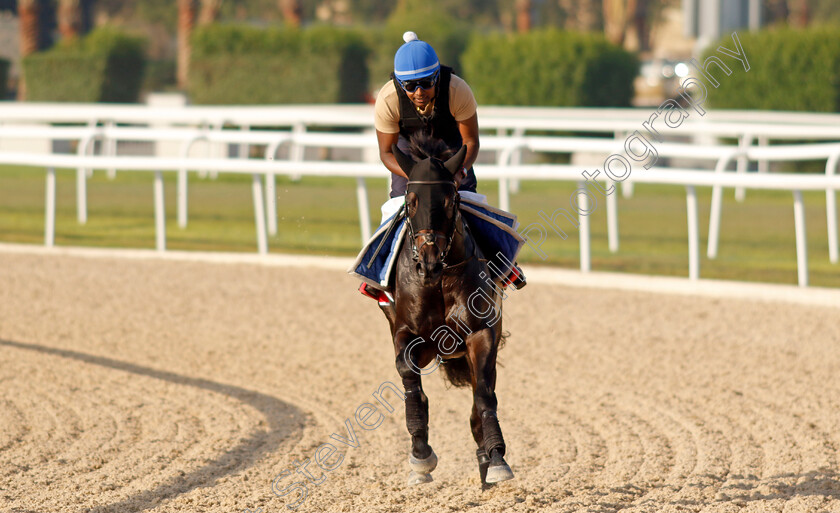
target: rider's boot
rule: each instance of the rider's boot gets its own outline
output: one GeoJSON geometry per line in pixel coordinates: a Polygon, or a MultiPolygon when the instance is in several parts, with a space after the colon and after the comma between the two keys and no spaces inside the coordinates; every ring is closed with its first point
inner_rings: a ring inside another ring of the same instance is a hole
{"type": "Polygon", "coordinates": [[[384,306],[390,304],[391,300],[386,292],[382,290],[376,288],[368,284],[363,282],[359,288],[360,293],[365,296],[377,300],[379,304],[384,306]]]}

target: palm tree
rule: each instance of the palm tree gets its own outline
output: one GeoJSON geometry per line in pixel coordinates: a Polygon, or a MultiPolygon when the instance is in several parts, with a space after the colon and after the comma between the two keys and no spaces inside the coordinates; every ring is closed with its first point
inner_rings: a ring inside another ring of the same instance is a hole
{"type": "Polygon", "coordinates": [[[59,0],[57,19],[59,32],[63,40],[70,40],[79,36],[81,28],[81,4],[80,0],[59,0]]]}
{"type": "Polygon", "coordinates": [[[791,26],[802,28],[806,27],[810,21],[810,9],[808,0],[789,0],[788,5],[789,15],[788,19],[791,26]]]}
{"type": "MultiPolygon", "coordinates": [[[[39,36],[39,0],[18,0],[19,33],[20,37],[20,56],[22,58],[38,50],[39,36]]],[[[25,77],[21,71],[18,86],[18,100],[22,101],[26,99],[26,94],[25,77]]]]}
{"type": "Polygon", "coordinates": [[[598,29],[599,23],[598,0],[558,0],[559,4],[565,15],[565,28],[570,30],[591,31],[598,29]]]}
{"type": "Polygon", "coordinates": [[[217,21],[221,7],[222,0],[201,0],[201,9],[198,18],[197,24],[200,26],[210,24],[217,21]]]}
{"type": "Polygon", "coordinates": [[[176,75],[178,87],[183,90],[188,86],[188,75],[191,50],[190,39],[195,20],[196,10],[195,0],[178,0],[177,6],[178,10],[177,52],[177,68],[176,75]]]}
{"type": "Polygon", "coordinates": [[[531,28],[531,0],[516,0],[515,2],[517,31],[522,32],[529,32],[531,28]]]}
{"type": "Polygon", "coordinates": [[[637,0],[603,0],[604,31],[608,40],[619,46],[623,46],[628,28],[636,16],[637,4],[637,0]]]}
{"type": "Polygon", "coordinates": [[[278,6],[282,13],[287,24],[297,27],[301,26],[302,18],[302,6],[300,0],[278,0],[278,6]]]}

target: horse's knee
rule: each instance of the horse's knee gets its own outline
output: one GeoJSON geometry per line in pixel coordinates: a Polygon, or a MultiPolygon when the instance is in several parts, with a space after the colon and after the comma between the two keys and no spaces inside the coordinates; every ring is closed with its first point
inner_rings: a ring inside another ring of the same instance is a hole
{"type": "Polygon", "coordinates": [[[495,411],[497,408],[498,402],[493,388],[483,380],[478,380],[478,381],[474,390],[474,404],[478,414],[482,414],[487,411],[495,411]]]}
{"type": "Polygon", "coordinates": [[[435,371],[436,367],[424,372],[422,368],[423,362],[420,348],[415,347],[424,341],[419,338],[413,342],[401,348],[398,352],[395,362],[395,366],[397,370],[404,382],[410,382],[419,381],[423,375],[429,374],[435,371]]]}
{"type": "Polygon", "coordinates": [[[420,375],[413,370],[406,360],[405,352],[403,352],[396,358],[395,365],[397,371],[404,383],[408,382],[419,381],[420,375]]]}

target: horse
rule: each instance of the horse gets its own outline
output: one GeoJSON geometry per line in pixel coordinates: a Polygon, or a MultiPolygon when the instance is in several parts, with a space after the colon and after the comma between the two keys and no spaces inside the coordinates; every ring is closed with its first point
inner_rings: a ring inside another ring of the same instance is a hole
{"type": "Polygon", "coordinates": [[[503,342],[501,314],[502,289],[492,280],[484,255],[472,236],[460,212],[456,176],[460,174],[466,153],[466,145],[454,154],[442,141],[429,138],[412,138],[412,153],[418,157],[417,162],[393,144],[392,150],[400,167],[408,177],[404,208],[407,232],[395,265],[394,302],[380,306],[389,322],[398,371],[405,391],[406,426],[411,438],[409,485],[432,482],[431,473],[437,465],[437,456],[428,442],[428,399],[422,388],[422,375],[432,372],[421,370],[434,361],[443,366],[445,378],[454,386],[472,386],[473,404],[470,420],[472,434],[477,445],[476,453],[482,487],[514,478],[513,472],[504,459],[505,443],[497,416],[497,399],[495,394],[497,353],[503,342]]]}

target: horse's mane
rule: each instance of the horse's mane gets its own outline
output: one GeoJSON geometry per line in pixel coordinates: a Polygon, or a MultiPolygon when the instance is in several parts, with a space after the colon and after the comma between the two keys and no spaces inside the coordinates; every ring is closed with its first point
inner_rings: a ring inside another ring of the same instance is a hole
{"type": "Polygon", "coordinates": [[[434,157],[445,161],[455,154],[446,144],[442,139],[434,137],[423,131],[419,131],[411,136],[410,143],[410,153],[413,158],[418,161],[434,157]]]}

